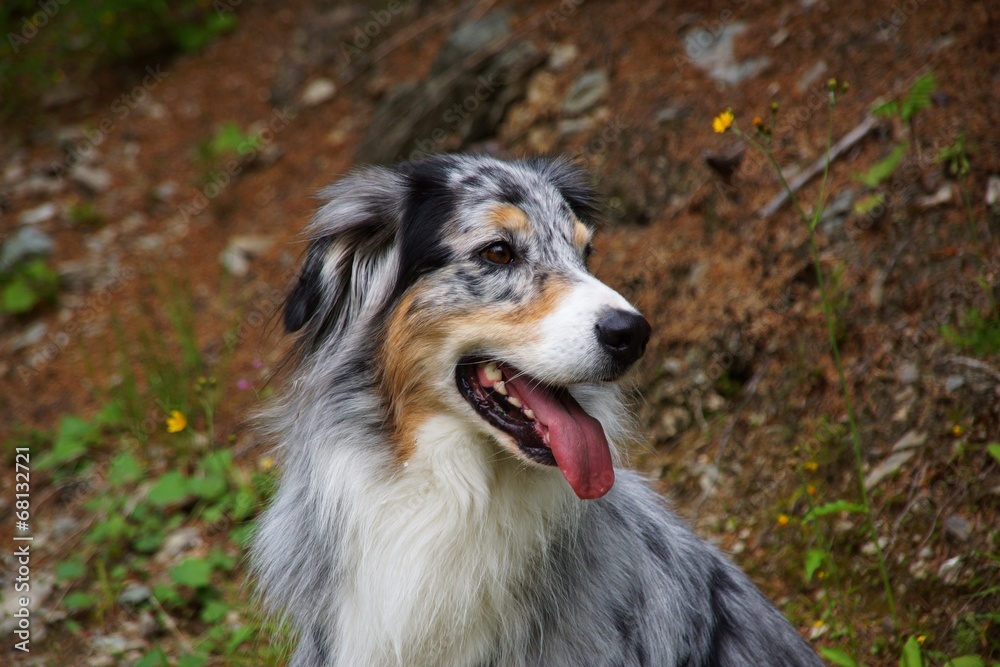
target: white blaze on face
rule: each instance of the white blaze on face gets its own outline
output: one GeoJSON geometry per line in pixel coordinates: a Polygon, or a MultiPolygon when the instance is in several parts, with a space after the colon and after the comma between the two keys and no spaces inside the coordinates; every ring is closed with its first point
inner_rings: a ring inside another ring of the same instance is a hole
{"type": "Polygon", "coordinates": [[[639,314],[625,298],[593,276],[580,272],[572,277],[572,286],[562,297],[551,312],[539,321],[530,345],[510,356],[509,360],[535,377],[555,384],[569,384],[590,381],[608,361],[596,336],[596,325],[603,312],[612,309],[639,314]]]}

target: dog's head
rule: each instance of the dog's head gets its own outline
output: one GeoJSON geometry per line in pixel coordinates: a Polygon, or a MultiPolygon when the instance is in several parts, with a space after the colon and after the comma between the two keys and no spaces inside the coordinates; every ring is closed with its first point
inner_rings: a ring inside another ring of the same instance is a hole
{"type": "Polygon", "coordinates": [[[371,373],[386,407],[400,457],[405,460],[419,444],[422,424],[435,415],[451,415],[531,465],[557,466],[580,498],[597,498],[609,490],[614,480],[609,442],[603,424],[580,405],[597,412],[603,389],[622,376],[643,353],[651,331],[648,322],[622,297],[587,272],[595,209],[590,191],[570,164],[558,161],[506,162],[479,156],[440,156],[391,168],[371,168],[353,173],[323,193],[330,199],[318,212],[307,232],[313,242],[284,312],[287,331],[300,331],[300,350],[310,364],[339,364],[347,351],[366,350],[365,372],[371,373]]]}

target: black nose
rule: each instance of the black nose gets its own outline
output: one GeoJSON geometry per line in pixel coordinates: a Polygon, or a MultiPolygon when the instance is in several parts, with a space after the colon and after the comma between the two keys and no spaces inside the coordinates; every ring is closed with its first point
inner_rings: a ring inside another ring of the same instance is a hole
{"type": "Polygon", "coordinates": [[[651,334],[651,327],[645,318],[636,312],[609,309],[600,317],[595,326],[597,337],[607,353],[617,362],[624,366],[630,365],[642,356],[651,334]]]}

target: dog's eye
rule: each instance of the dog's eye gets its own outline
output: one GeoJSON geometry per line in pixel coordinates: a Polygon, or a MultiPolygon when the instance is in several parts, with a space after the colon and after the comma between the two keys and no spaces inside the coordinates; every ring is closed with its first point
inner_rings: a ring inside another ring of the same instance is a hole
{"type": "Polygon", "coordinates": [[[504,242],[495,242],[485,248],[480,252],[480,256],[487,261],[494,264],[503,265],[510,264],[514,259],[514,255],[512,250],[508,244],[504,242]]]}

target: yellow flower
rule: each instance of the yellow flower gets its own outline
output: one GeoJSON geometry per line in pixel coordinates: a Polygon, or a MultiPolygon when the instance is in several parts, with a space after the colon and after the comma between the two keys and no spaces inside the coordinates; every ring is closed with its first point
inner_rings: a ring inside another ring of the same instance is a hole
{"type": "Polygon", "coordinates": [[[258,465],[261,470],[266,472],[274,468],[275,464],[275,460],[271,456],[266,456],[259,460],[258,465]]]}
{"type": "Polygon", "coordinates": [[[952,428],[952,433],[954,437],[960,437],[964,434],[964,429],[961,424],[955,424],[952,428]]]}
{"type": "Polygon", "coordinates": [[[185,415],[179,410],[172,410],[166,421],[167,429],[169,433],[177,433],[184,430],[187,425],[187,420],[185,415]]]}
{"type": "Polygon", "coordinates": [[[777,523],[783,527],[788,525],[790,520],[788,516],[784,514],[779,514],[777,518],[777,523]]]}
{"type": "Polygon", "coordinates": [[[813,485],[808,485],[806,488],[807,493],[811,496],[815,495],[816,493],[816,487],[813,485]]]}
{"type": "Polygon", "coordinates": [[[734,119],[734,115],[731,111],[726,110],[713,119],[713,128],[716,133],[722,133],[728,130],[732,125],[734,119]]]}
{"type": "Polygon", "coordinates": [[[918,644],[923,645],[926,640],[926,635],[920,634],[922,635],[917,636],[916,641],[917,639],[918,644]]]}
{"type": "Polygon", "coordinates": [[[814,461],[809,461],[804,464],[805,469],[810,472],[816,472],[818,469],[818,463],[814,461]]]}
{"type": "Polygon", "coordinates": [[[818,629],[823,627],[825,624],[823,620],[819,619],[815,621],[814,620],[813,627],[818,629]]]}

